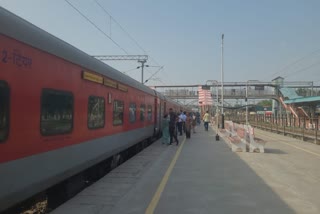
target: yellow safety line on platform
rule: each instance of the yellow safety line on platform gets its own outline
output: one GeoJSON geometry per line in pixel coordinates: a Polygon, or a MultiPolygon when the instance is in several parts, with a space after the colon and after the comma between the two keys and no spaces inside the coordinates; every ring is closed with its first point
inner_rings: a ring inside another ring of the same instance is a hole
{"type": "MultiPolygon", "coordinates": [[[[320,154],[316,153],[313,152],[299,147],[297,146],[291,145],[291,144],[279,141],[279,142],[290,146],[305,152],[318,156],[320,159],[320,154]]],[[[259,133],[262,135],[266,135],[265,136],[269,137],[269,136],[263,133],[264,134],[259,133]]]]}
{"type": "Polygon", "coordinates": [[[156,207],[159,201],[163,191],[171,174],[173,169],[184,145],[185,141],[186,138],[184,138],[182,143],[178,149],[167,170],[158,187],[156,192],[153,197],[145,212],[145,214],[153,214],[156,207]]]}
{"type": "Polygon", "coordinates": [[[283,142],[279,142],[285,144],[286,144],[297,149],[301,150],[314,155],[318,156],[320,159],[320,155],[318,154],[305,149],[292,145],[288,143],[283,142]]]}

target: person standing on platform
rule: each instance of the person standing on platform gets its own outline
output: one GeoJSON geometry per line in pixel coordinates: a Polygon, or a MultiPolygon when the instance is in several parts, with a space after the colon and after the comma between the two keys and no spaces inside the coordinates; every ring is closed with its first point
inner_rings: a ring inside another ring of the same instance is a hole
{"type": "Polygon", "coordinates": [[[193,121],[191,113],[189,113],[188,116],[186,116],[185,126],[186,138],[191,138],[191,133],[192,123],[192,119],[193,121]]]}
{"type": "Polygon", "coordinates": [[[194,112],[192,115],[192,127],[193,133],[195,133],[196,121],[196,117],[194,112]]]}
{"type": "Polygon", "coordinates": [[[165,114],[162,120],[162,144],[169,144],[170,142],[169,126],[169,119],[167,114],[165,114]]]}
{"type": "Polygon", "coordinates": [[[179,141],[178,141],[175,129],[177,120],[177,116],[173,111],[171,107],[169,110],[170,121],[169,119],[169,127],[170,141],[169,145],[171,145],[174,137],[175,141],[176,139],[176,145],[180,144],[179,143],[179,141]]]}
{"type": "Polygon", "coordinates": [[[208,131],[208,125],[210,120],[210,116],[207,110],[203,117],[203,118],[204,123],[205,131],[208,131]]]}
{"type": "Polygon", "coordinates": [[[184,133],[186,133],[186,129],[185,125],[187,117],[187,114],[185,110],[182,115],[182,128],[184,133]]]}
{"type": "Polygon", "coordinates": [[[201,124],[200,113],[198,112],[196,112],[196,120],[198,125],[200,125],[201,124]]]}
{"type": "Polygon", "coordinates": [[[180,114],[178,117],[178,127],[179,135],[182,136],[182,132],[183,118],[183,113],[181,109],[180,114]]]}

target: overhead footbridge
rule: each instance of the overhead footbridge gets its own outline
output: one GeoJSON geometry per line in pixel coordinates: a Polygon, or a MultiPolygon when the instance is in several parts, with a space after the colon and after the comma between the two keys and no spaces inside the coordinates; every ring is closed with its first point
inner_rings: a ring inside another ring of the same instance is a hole
{"type": "MultiPolygon", "coordinates": [[[[246,97],[249,99],[273,99],[279,101],[279,97],[280,93],[279,89],[284,87],[293,89],[294,88],[313,88],[313,82],[307,81],[289,82],[285,82],[281,85],[277,84],[273,82],[247,81],[248,82],[224,82],[223,85],[224,88],[223,93],[224,99],[245,99],[246,97]]],[[[211,90],[211,97],[214,98],[218,97],[220,99],[222,95],[222,84],[219,82],[215,82],[215,84],[205,84],[183,85],[167,85],[149,86],[160,92],[173,99],[198,99],[199,91],[199,87],[203,90],[211,90]]]]}

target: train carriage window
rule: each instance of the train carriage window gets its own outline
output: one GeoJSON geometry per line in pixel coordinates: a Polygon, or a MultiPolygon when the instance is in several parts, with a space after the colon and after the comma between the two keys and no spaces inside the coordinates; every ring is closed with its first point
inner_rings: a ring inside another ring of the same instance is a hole
{"type": "Polygon", "coordinates": [[[0,143],[5,141],[7,139],[9,131],[9,88],[7,83],[3,81],[0,81],[0,143]]]}
{"type": "Polygon", "coordinates": [[[140,109],[140,121],[144,121],[145,119],[145,104],[141,104],[140,109]]]}
{"type": "Polygon", "coordinates": [[[129,120],[132,124],[133,123],[136,121],[136,104],[134,103],[130,103],[129,110],[129,120]]]}
{"type": "Polygon", "coordinates": [[[41,99],[41,123],[40,121],[41,133],[43,135],[54,135],[70,133],[73,127],[73,111],[74,99],[72,93],[68,92],[55,90],[51,89],[43,89],[41,99]]]}
{"type": "Polygon", "coordinates": [[[105,125],[105,99],[102,97],[100,97],[90,96],[88,100],[88,128],[90,129],[94,129],[103,128],[105,125]]]}
{"type": "Polygon", "coordinates": [[[123,123],[123,117],[124,107],[124,103],[123,101],[115,100],[114,99],[113,112],[113,125],[122,125],[123,123]]]}
{"type": "Polygon", "coordinates": [[[151,121],[152,119],[152,106],[150,105],[148,105],[147,114],[147,120],[151,121]]]}

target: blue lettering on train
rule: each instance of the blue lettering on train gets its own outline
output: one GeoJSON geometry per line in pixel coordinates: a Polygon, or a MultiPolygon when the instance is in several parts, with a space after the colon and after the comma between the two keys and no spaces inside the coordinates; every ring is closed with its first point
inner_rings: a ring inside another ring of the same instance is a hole
{"type": "Polygon", "coordinates": [[[30,69],[32,65],[32,59],[21,54],[19,50],[15,50],[11,52],[10,52],[5,49],[3,49],[2,52],[1,62],[4,63],[12,62],[15,65],[19,67],[26,68],[30,69]]]}

